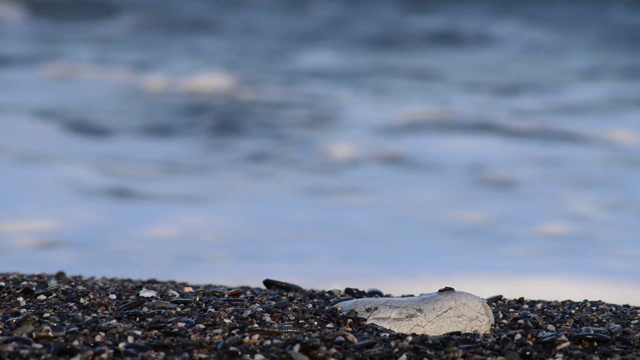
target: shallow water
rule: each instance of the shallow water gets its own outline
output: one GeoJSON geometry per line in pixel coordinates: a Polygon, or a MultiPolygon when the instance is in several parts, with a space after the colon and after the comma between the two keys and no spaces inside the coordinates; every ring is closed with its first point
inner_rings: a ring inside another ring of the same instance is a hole
{"type": "Polygon", "coordinates": [[[431,291],[446,285],[488,296],[497,293],[546,298],[601,296],[605,300],[640,304],[640,240],[640,120],[640,4],[626,1],[601,3],[544,2],[515,6],[509,2],[455,3],[377,2],[365,7],[345,1],[312,2],[194,1],[172,5],[149,1],[83,1],[81,5],[62,0],[13,2],[0,1],[0,198],[0,271],[49,272],[64,270],[70,274],[165,279],[255,285],[267,277],[292,281],[306,287],[376,287],[397,293],[431,291]]]}

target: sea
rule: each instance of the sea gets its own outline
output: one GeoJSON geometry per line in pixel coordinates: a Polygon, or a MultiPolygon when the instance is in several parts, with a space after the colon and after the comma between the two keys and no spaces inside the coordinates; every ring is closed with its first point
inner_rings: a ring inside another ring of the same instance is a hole
{"type": "Polygon", "coordinates": [[[640,306],[640,1],[512,1],[184,0],[0,0],[0,272],[51,273],[99,277],[170,280],[230,286],[260,286],[267,277],[314,289],[375,288],[393,295],[428,293],[449,286],[485,297],[496,295],[551,300],[599,300],[640,306]]]}

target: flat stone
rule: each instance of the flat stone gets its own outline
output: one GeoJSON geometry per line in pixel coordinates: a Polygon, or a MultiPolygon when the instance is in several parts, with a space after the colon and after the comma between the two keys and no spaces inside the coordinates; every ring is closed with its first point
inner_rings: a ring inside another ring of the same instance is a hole
{"type": "Polygon", "coordinates": [[[355,310],[359,316],[367,319],[367,323],[371,323],[399,333],[412,334],[441,335],[449,332],[476,333],[480,334],[489,332],[494,321],[493,313],[484,299],[472,294],[455,290],[448,287],[434,293],[425,294],[416,297],[394,298],[366,298],[344,301],[334,305],[344,312],[355,310]]]}

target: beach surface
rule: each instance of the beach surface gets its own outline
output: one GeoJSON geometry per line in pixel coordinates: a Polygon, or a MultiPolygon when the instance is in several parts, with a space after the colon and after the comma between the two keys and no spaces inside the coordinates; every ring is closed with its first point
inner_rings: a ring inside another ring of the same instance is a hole
{"type": "Polygon", "coordinates": [[[265,280],[262,288],[191,284],[181,282],[71,276],[59,271],[55,274],[28,275],[16,273],[0,273],[0,357],[13,359],[52,358],[106,359],[114,358],[167,359],[235,358],[248,359],[288,358],[296,360],[316,359],[399,358],[481,359],[614,358],[636,359],[640,354],[640,307],[596,301],[547,301],[521,298],[509,299],[498,295],[485,298],[496,318],[490,333],[484,335],[453,333],[437,336],[399,334],[365,322],[353,312],[343,313],[331,306],[342,298],[380,296],[381,290],[364,291],[353,288],[326,290],[304,289],[294,284],[265,280]]]}

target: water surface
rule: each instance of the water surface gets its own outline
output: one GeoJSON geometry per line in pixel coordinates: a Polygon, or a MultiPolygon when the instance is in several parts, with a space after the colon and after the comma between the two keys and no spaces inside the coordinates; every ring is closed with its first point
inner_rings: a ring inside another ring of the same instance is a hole
{"type": "Polygon", "coordinates": [[[395,294],[429,292],[446,285],[488,296],[499,293],[551,299],[597,297],[611,301],[640,304],[640,240],[640,48],[640,5],[635,2],[540,2],[516,5],[510,2],[374,2],[366,6],[345,1],[310,2],[196,1],[174,3],[151,1],[5,1],[0,2],[0,204],[0,271],[53,272],[99,276],[170,279],[238,285],[258,285],[266,276],[296,282],[305,287],[377,287],[395,294]]]}

